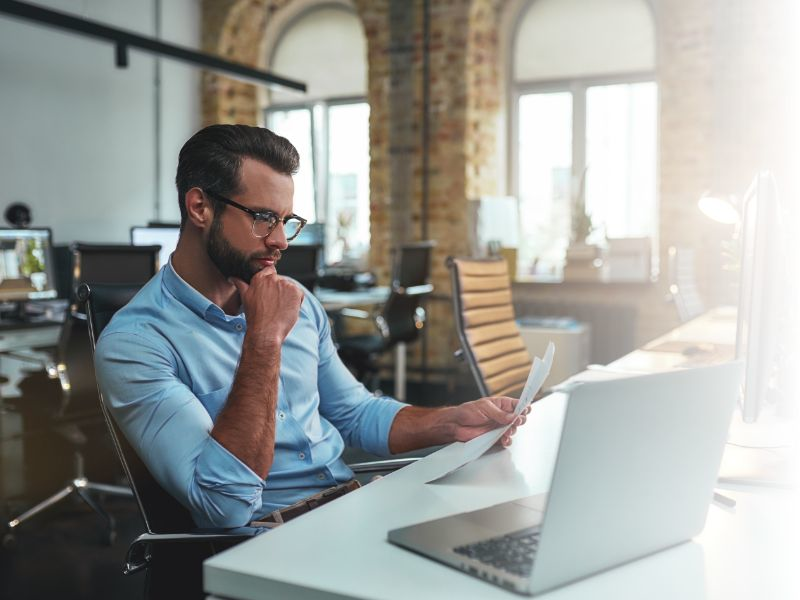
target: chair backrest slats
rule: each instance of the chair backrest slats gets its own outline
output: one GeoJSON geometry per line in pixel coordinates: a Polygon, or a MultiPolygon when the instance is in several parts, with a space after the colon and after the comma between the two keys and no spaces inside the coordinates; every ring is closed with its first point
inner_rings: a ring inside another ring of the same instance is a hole
{"type": "Polygon", "coordinates": [[[532,360],[523,342],[515,320],[510,283],[506,262],[501,259],[448,258],[453,289],[454,312],[456,317],[456,327],[464,354],[482,395],[505,395],[518,396],[525,384],[532,360]]]}

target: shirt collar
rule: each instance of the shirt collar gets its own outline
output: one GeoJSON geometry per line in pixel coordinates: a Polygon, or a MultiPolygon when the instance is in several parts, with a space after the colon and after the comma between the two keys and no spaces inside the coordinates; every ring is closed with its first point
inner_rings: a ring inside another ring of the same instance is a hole
{"type": "Polygon", "coordinates": [[[172,266],[172,256],[168,262],[164,269],[163,284],[167,290],[180,302],[203,319],[208,320],[212,316],[218,319],[227,320],[242,318],[241,314],[233,317],[226,315],[222,309],[194,288],[179,276],[172,266]]]}

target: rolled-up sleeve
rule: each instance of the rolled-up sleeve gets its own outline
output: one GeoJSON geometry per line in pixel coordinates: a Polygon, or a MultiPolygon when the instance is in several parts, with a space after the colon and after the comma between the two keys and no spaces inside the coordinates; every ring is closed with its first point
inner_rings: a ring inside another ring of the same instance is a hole
{"type": "Polygon", "coordinates": [[[347,444],[381,456],[390,456],[389,435],[392,424],[398,412],[408,405],[388,397],[376,397],[361,384],[344,365],[338,355],[332,340],[327,316],[318,302],[314,299],[314,308],[319,330],[319,348],[318,385],[320,400],[320,413],[336,427],[347,444]]]}
{"type": "Polygon", "coordinates": [[[156,480],[188,509],[198,527],[235,527],[245,525],[260,511],[265,482],[246,465],[209,435],[214,424],[211,416],[188,386],[178,378],[176,360],[170,351],[153,340],[127,332],[114,332],[101,337],[97,347],[95,363],[98,384],[115,420],[156,480]]]}

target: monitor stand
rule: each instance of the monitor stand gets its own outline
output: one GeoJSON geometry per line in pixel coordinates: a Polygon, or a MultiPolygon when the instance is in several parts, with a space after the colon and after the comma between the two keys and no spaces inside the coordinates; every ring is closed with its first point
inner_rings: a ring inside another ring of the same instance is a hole
{"type": "Polygon", "coordinates": [[[763,409],[755,423],[745,423],[742,419],[740,410],[736,411],[732,420],[724,456],[718,477],[718,483],[722,486],[755,486],[785,488],[793,488],[798,482],[798,429],[800,421],[777,414],[774,405],[763,409]]]}

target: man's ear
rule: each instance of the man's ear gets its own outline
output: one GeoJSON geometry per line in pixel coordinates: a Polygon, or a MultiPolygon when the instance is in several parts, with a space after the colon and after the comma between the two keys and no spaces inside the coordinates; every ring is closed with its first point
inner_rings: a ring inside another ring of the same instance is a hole
{"type": "Polygon", "coordinates": [[[200,229],[204,229],[212,222],[214,214],[210,201],[200,188],[194,187],[186,192],[184,199],[188,220],[200,229]]]}

